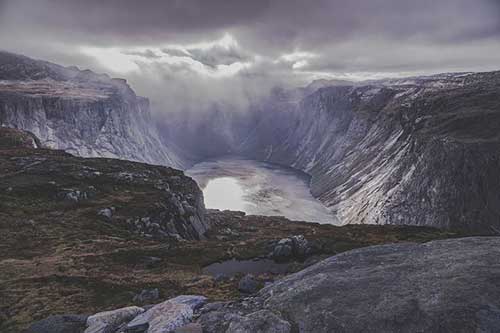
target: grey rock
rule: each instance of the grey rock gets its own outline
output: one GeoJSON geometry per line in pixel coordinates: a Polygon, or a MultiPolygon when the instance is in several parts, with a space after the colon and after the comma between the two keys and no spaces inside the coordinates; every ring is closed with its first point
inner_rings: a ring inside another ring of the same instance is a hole
{"type": "Polygon", "coordinates": [[[34,323],[27,329],[25,333],[80,333],[84,331],[86,327],[87,317],[89,316],[77,315],[54,315],[41,320],[34,323]]]}
{"type": "Polygon", "coordinates": [[[193,315],[193,310],[187,305],[166,301],[155,306],[147,311],[143,314],[138,316],[130,322],[128,323],[126,328],[127,332],[143,330],[146,326],[148,333],[167,333],[172,331],[179,327],[181,327],[190,322],[193,315]]]}
{"type": "Polygon", "coordinates": [[[285,259],[291,257],[293,253],[293,244],[291,240],[292,239],[287,238],[285,239],[281,239],[278,243],[274,248],[271,254],[271,257],[275,259],[285,259]]]}
{"type": "Polygon", "coordinates": [[[303,235],[297,235],[289,238],[285,238],[280,240],[275,246],[273,250],[270,255],[273,259],[280,260],[289,259],[293,257],[302,258],[309,254],[311,249],[308,242],[303,235]]]}
{"type": "Polygon", "coordinates": [[[134,332],[142,330],[147,327],[147,333],[165,333],[170,332],[189,323],[192,319],[194,310],[200,307],[206,302],[206,298],[202,296],[186,295],[182,295],[154,306],[150,309],[136,317],[129,323],[127,324],[126,331],[129,332],[134,332]]]}
{"type": "Polygon", "coordinates": [[[203,333],[203,330],[201,324],[197,323],[190,323],[175,330],[174,333],[203,333]]]}
{"type": "MultiPolygon", "coordinates": [[[[261,309],[267,309],[279,313],[301,332],[484,332],[496,332],[500,326],[500,237],[473,237],[467,238],[436,241],[423,244],[396,244],[368,247],[346,252],[324,260],[297,273],[288,276],[261,290],[256,296],[261,309]]],[[[234,314],[244,306],[235,306],[234,314]]]]}
{"type": "Polygon", "coordinates": [[[201,314],[197,321],[197,323],[201,324],[203,329],[203,333],[213,333],[226,332],[229,325],[232,321],[238,319],[240,316],[237,314],[226,311],[211,311],[206,313],[201,314]]]}
{"type": "Polygon", "coordinates": [[[86,322],[87,326],[85,333],[107,333],[118,327],[124,323],[130,321],[138,315],[144,312],[144,309],[136,306],[130,306],[132,307],[127,307],[110,311],[101,312],[88,317],[86,322]]]}
{"type": "Polygon", "coordinates": [[[200,310],[201,313],[203,313],[220,310],[220,309],[224,307],[229,303],[227,302],[212,302],[214,303],[209,303],[203,306],[200,310]]]}
{"type": "Polygon", "coordinates": [[[98,215],[110,220],[111,219],[113,215],[114,209],[113,207],[109,208],[104,208],[98,211],[98,215]]]}
{"type": "Polygon", "coordinates": [[[189,306],[193,311],[196,310],[205,304],[207,300],[207,298],[203,296],[193,295],[181,295],[169,300],[169,301],[180,304],[185,304],[189,306]]]}
{"type": "Polygon", "coordinates": [[[59,195],[66,201],[68,201],[72,202],[77,203],[88,198],[88,196],[86,192],[78,190],[67,190],[59,195]]]}
{"type": "Polygon", "coordinates": [[[307,255],[309,253],[310,249],[308,241],[307,241],[303,235],[297,235],[291,237],[292,242],[293,246],[293,252],[295,256],[299,257],[303,257],[307,255]]]}
{"type": "Polygon", "coordinates": [[[160,296],[159,289],[155,288],[153,289],[144,289],[138,294],[134,296],[133,300],[134,302],[143,303],[150,303],[155,301],[159,299],[160,296]]]}
{"type": "Polygon", "coordinates": [[[271,333],[269,332],[278,333],[291,333],[291,324],[280,318],[269,310],[261,310],[245,316],[240,316],[236,317],[232,320],[226,333],[271,333]]]}
{"type": "Polygon", "coordinates": [[[141,260],[144,265],[148,268],[153,268],[157,267],[160,263],[162,259],[158,257],[148,256],[147,257],[143,257],[141,260]]]}
{"type": "Polygon", "coordinates": [[[239,291],[243,293],[252,294],[258,291],[260,287],[260,283],[253,276],[249,274],[246,274],[239,282],[238,287],[239,291]]]}

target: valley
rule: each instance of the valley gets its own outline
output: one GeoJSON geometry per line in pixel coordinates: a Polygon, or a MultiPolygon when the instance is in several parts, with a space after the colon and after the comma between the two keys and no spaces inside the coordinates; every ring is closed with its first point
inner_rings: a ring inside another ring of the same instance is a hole
{"type": "Polygon", "coordinates": [[[0,51],[0,331],[37,333],[70,332],[169,332],[187,325],[197,332],[254,332],[256,326],[264,332],[395,331],[464,331],[479,328],[490,331],[498,324],[498,263],[500,143],[497,130],[500,125],[500,72],[451,74],[358,83],[321,81],[302,88],[273,90],[266,98],[255,100],[243,114],[222,108],[194,115],[172,115],[167,124],[159,122],[151,112],[148,99],[137,96],[126,81],[0,51]]]}

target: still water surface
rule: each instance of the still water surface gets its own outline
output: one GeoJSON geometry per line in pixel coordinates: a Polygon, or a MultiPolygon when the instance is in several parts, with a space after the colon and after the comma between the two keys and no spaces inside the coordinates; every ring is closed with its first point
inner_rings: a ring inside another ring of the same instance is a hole
{"type": "Polygon", "coordinates": [[[296,170],[267,163],[233,157],[205,161],[186,171],[187,175],[195,179],[203,191],[206,208],[243,211],[248,214],[272,216],[284,216],[292,220],[338,224],[336,217],[320,202],[310,195],[309,184],[309,177],[305,174],[296,170]]]}

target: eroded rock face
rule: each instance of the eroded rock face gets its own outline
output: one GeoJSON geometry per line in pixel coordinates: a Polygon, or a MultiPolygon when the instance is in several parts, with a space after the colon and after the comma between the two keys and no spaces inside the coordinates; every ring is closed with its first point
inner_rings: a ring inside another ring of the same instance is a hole
{"type": "Polygon", "coordinates": [[[367,247],[343,253],[327,259],[302,271],[289,276],[260,291],[252,301],[204,314],[199,320],[209,332],[211,327],[229,327],[240,327],[242,322],[247,327],[263,323],[258,315],[254,321],[251,314],[261,310],[269,310],[277,317],[274,321],[284,320],[299,332],[495,332],[500,326],[500,237],[477,237],[437,241],[421,244],[399,244],[367,247]],[[209,321],[216,315],[222,322],[215,326],[209,321]],[[240,319],[242,312],[246,319],[240,319]]]}
{"type": "Polygon", "coordinates": [[[111,157],[176,167],[183,167],[183,160],[179,151],[161,141],[150,115],[149,102],[146,98],[137,96],[124,80],[111,78],[106,75],[99,75],[87,70],[81,71],[74,67],[68,68],[5,52],[0,52],[0,125],[19,128],[32,132],[48,147],[65,150],[73,154],[88,157],[111,157]]]}

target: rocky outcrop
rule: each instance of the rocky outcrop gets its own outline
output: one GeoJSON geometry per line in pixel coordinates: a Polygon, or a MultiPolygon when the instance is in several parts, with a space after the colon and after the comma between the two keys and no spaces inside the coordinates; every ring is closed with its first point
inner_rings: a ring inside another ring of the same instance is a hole
{"type": "Polygon", "coordinates": [[[101,312],[88,317],[86,323],[87,327],[83,333],[100,333],[111,332],[115,330],[123,324],[128,322],[140,314],[144,312],[144,309],[136,306],[129,307],[118,309],[110,311],[101,312]]]}
{"type": "Polygon", "coordinates": [[[177,167],[183,167],[183,159],[176,148],[161,141],[155,125],[151,119],[148,100],[135,94],[123,79],[112,79],[106,75],[99,75],[87,70],[81,71],[74,67],[65,67],[0,51],[0,125],[19,128],[32,132],[48,147],[65,150],[73,154],[88,157],[110,157],[177,167]]]}
{"type": "Polygon", "coordinates": [[[32,133],[12,128],[2,127],[4,128],[0,128],[0,149],[7,149],[30,148],[41,148],[41,143],[38,138],[34,135],[32,133]]]}
{"type": "Polygon", "coordinates": [[[436,241],[418,245],[410,243],[368,247],[343,253],[327,259],[302,271],[288,276],[261,290],[255,297],[203,312],[198,321],[206,332],[272,332],[271,327],[279,327],[279,331],[314,332],[496,332],[500,324],[500,290],[498,282],[500,278],[500,237],[478,237],[436,241]]]}
{"type": "MultiPolygon", "coordinates": [[[[33,141],[31,134],[18,130],[0,128],[0,142],[15,142],[13,147],[0,145],[0,189],[7,192],[8,197],[4,199],[5,207],[2,211],[6,214],[21,208],[26,214],[33,209],[33,216],[40,220],[44,217],[36,209],[47,209],[54,214],[61,214],[71,206],[73,220],[81,224],[99,222],[103,225],[113,225],[123,230],[151,239],[177,240],[182,239],[202,239],[209,226],[205,220],[205,211],[202,193],[194,181],[180,171],[170,168],[120,160],[99,158],[94,159],[77,157],[61,151],[29,147],[33,141]]],[[[64,218],[57,221],[64,222],[64,218]]]]}
{"type": "Polygon", "coordinates": [[[206,302],[206,298],[202,296],[184,295],[166,301],[156,305],[144,313],[137,316],[125,326],[125,330],[128,332],[138,332],[159,333],[169,333],[190,323],[193,316],[193,311],[200,307],[206,302]]]}

